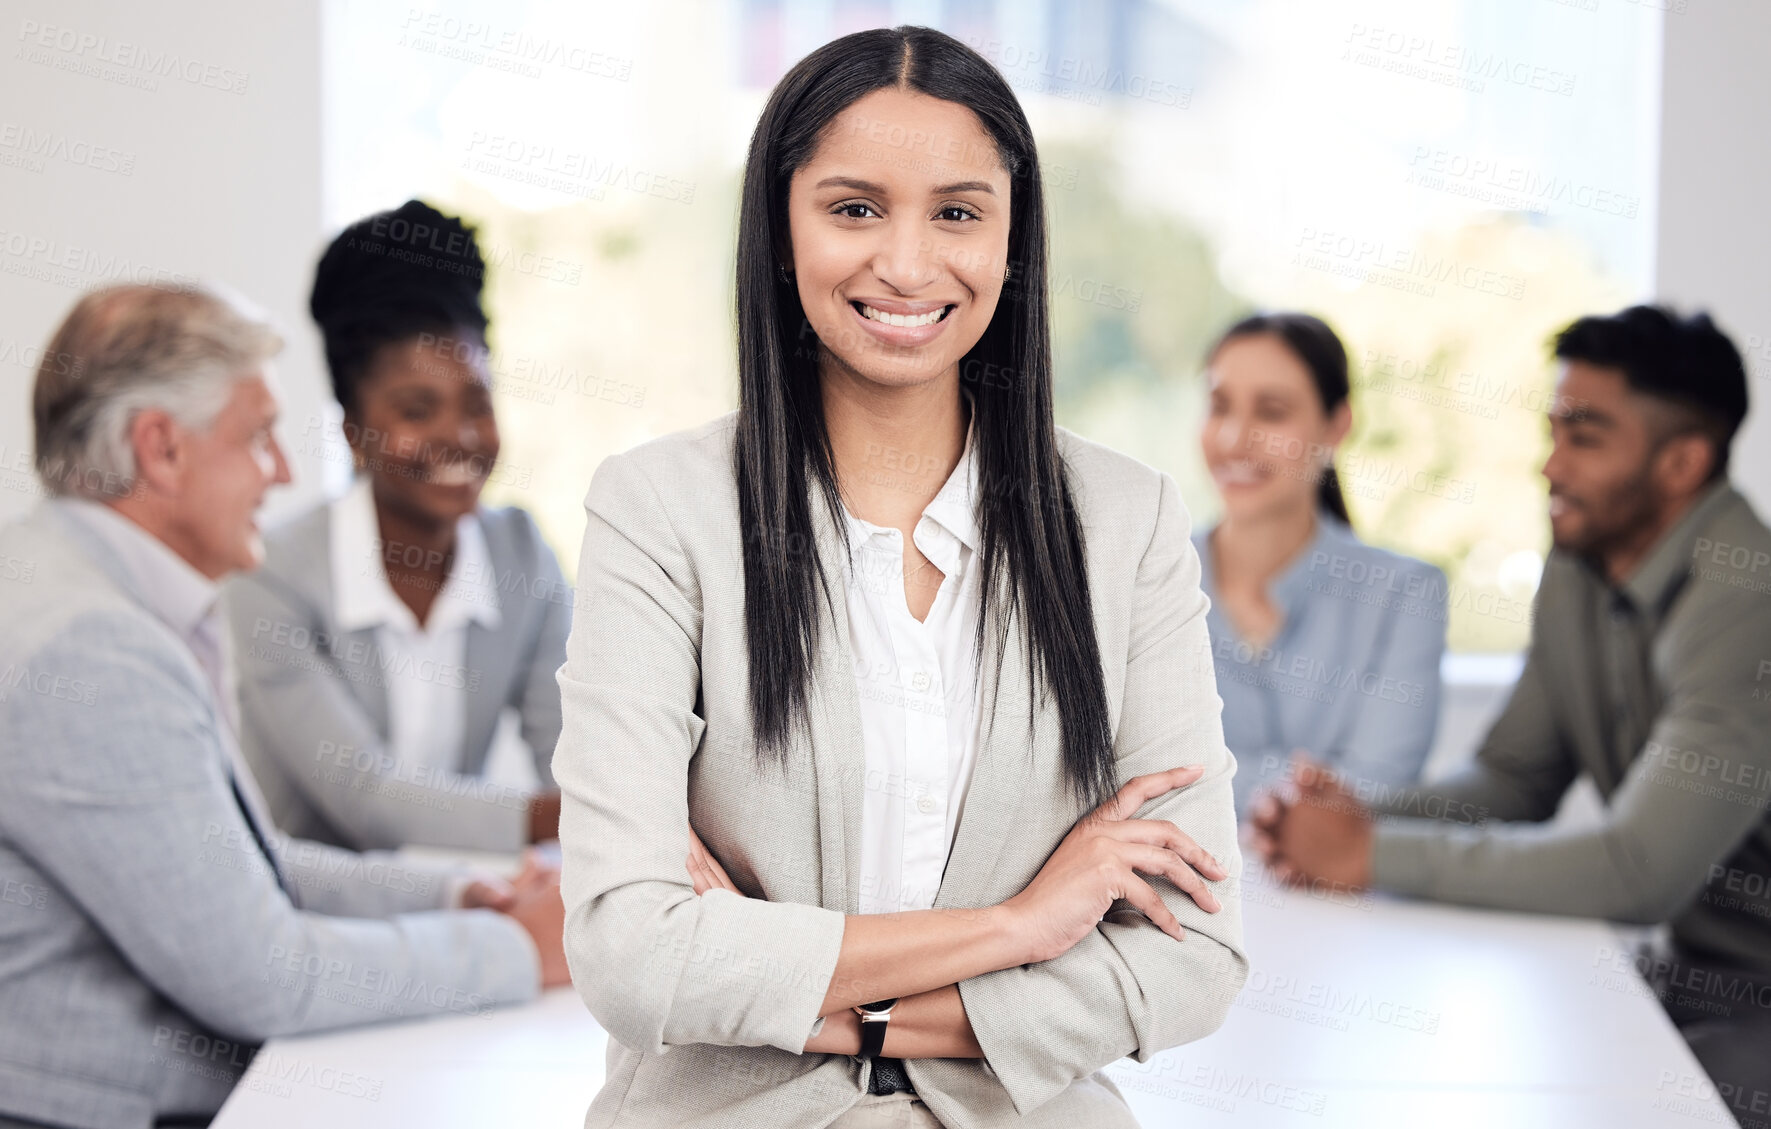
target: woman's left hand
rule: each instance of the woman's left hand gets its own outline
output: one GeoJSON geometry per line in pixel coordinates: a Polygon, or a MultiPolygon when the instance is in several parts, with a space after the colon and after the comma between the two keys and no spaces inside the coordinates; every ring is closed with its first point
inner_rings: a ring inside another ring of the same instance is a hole
{"type": "Polygon", "coordinates": [[[686,865],[694,885],[695,893],[700,895],[716,888],[724,889],[740,896],[745,896],[734,884],[718,861],[706,847],[691,826],[689,830],[690,847],[686,865]]]}

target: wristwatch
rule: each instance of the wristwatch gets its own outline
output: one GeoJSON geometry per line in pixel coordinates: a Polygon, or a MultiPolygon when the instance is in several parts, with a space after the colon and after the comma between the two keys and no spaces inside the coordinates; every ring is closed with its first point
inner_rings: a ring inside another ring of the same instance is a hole
{"type": "Polygon", "coordinates": [[[861,1028],[861,1058],[873,1058],[879,1056],[882,1049],[891,1012],[898,1002],[897,997],[881,1001],[855,1006],[854,1010],[860,1016],[861,1028]]]}

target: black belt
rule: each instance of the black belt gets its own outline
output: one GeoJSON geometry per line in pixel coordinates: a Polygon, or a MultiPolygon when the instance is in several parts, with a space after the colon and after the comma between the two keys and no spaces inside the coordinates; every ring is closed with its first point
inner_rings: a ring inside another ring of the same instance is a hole
{"type": "Polygon", "coordinates": [[[881,1095],[902,1091],[915,1092],[914,1088],[910,1081],[902,1059],[887,1057],[875,1057],[873,1061],[873,1068],[868,1087],[868,1094],[881,1095]]]}

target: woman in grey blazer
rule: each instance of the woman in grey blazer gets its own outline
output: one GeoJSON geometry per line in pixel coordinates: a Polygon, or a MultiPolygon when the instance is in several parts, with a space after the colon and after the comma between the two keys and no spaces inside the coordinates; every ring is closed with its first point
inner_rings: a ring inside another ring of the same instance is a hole
{"type": "Polygon", "coordinates": [[[1220,1025],[1247,972],[1233,878],[1241,868],[1197,562],[1176,488],[1167,476],[1053,425],[1042,185],[1032,133],[1009,86],[976,52],[929,28],[858,32],[813,51],[782,79],[764,109],[747,157],[736,255],[740,410],[604,461],[590,483],[577,619],[560,676],[566,724],[557,750],[567,947],[577,989],[611,1036],[607,1076],[586,1125],[789,1127],[916,1125],[1134,1126],[1104,1067],[1203,1037],[1220,1025]]]}
{"type": "Polygon", "coordinates": [[[1235,791],[1238,815],[1244,817],[1258,787],[1283,777],[1297,749],[1338,770],[1362,794],[1415,781],[1435,736],[1447,615],[1446,578],[1432,565],[1367,545],[1355,536],[1332,458],[1352,424],[1347,354],[1330,326],[1307,313],[1270,313],[1248,317],[1226,330],[1209,355],[1210,406],[1201,434],[1202,454],[1224,504],[1219,524],[1194,534],[1204,589],[1213,602],[1208,617],[1228,745],[1239,762],[1235,791]]]}
{"type": "Polygon", "coordinates": [[[318,264],[310,306],[320,329],[357,476],[346,495],[268,534],[264,566],[235,580],[228,601],[241,680],[242,744],[281,828],[292,834],[360,849],[420,844],[509,852],[557,833],[558,798],[549,768],[560,725],[557,673],[570,623],[571,593],[532,519],[521,508],[485,509],[478,500],[499,456],[480,295],[484,265],[470,228],[416,200],[353,224],[335,239],[318,264]],[[539,779],[533,786],[495,783],[483,776],[502,712],[515,709],[539,779]]]}

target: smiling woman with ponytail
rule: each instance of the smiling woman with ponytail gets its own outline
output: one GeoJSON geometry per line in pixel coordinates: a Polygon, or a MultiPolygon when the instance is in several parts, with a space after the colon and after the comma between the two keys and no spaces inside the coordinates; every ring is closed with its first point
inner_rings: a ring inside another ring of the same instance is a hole
{"type": "Polygon", "coordinates": [[[1348,353],[1329,325],[1308,313],[1270,313],[1251,316],[1227,329],[1208,355],[1209,410],[1201,436],[1203,457],[1224,502],[1220,523],[1194,536],[1212,609],[1209,618],[1228,744],[1239,762],[1235,791],[1239,815],[1245,815],[1258,787],[1284,777],[1294,751],[1303,750],[1345,774],[1352,785],[1398,785],[1416,779],[1435,736],[1448,600],[1444,575],[1431,565],[1367,545],[1355,536],[1333,457],[1352,425],[1348,353]]]}
{"type": "Polygon", "coordinates": [[[745,167],[737,256],[738,411],[604,461],[589,487],[577,617],[561,679],[566,721],[558,752],[567,951],[578,990],[612,1039],[607,1078],[586,1123],[717,1127],[1136,1125],[1104,1068],[1127,1054],[1143,1059],[1216,1029],[1246,976],[1238,901],[1224,881],[1239,871],[1228,754],[1221,735],[1197,559],[1176,485],[1165,475],[1054,425],[1041,171],[1029,125],[1007,83],[982,57],[941,32],[909,27],[855,33],[812,52],[781,79],[761,113],[745,167]]]}

